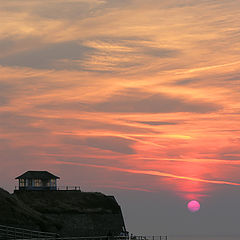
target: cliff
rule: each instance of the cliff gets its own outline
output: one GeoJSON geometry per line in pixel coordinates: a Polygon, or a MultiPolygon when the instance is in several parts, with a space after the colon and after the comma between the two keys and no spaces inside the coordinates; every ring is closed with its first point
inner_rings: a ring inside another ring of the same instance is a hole
{"type": "Polygon", "coordinates": [[[14,195],[9,193],[3,189],[0,188],[0,224],[5,225],[7,225],[17,227],[27,228],[37,230],[47,231],[50,230],[55,230],[56,232],[57,226],[54,221],[50,219],[38,212],[28,206],[21,201],[19,201],[17,197],[14,195]]]}
{"type": "Polygon", "coordinates": [[[125,229],[121,209],[117,202],[113,196],[107,196],[101,193],[89,193],[78,191],[16,191],[12,194],[0,189],[0,224],[28,228],[44,231],[56,232],[64,236],[92,236],[113,234],[117,235],[125,229]]]}

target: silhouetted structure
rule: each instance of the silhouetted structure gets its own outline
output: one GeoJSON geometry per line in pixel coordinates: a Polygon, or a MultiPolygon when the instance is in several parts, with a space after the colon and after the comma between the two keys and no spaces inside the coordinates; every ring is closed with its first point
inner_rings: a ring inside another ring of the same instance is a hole
{"type": "Polygon", "coordinates": [[[47,171],[28,171],[23,174],[15,178],[19,180],[19,190],[57,190],[57,179],[59,179],[59,177],[52,174],[47,171]]]}

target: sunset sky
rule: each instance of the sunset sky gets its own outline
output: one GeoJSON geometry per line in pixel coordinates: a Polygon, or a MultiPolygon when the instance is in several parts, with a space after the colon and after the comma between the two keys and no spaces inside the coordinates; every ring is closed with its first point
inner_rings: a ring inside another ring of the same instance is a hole
{"type": "Polygon", "coordinates": [[[115,195],[123,210],[127,228],[135,233],[158,234],[164,233],[175,234],[240,234],[239,224],[240,214],[240,74],[240,0],[32,0],[0,0],[0,142],[1,156],[0,185],[11,192],[16,184],[14,178],[27,170],[48,170],[61,177],[60,185],[81,186],[84,191],[98,191],[115,195]],[[190,213],[185,206],[189,200],[199,200],[202,209],[196,213],[190,213]]]}

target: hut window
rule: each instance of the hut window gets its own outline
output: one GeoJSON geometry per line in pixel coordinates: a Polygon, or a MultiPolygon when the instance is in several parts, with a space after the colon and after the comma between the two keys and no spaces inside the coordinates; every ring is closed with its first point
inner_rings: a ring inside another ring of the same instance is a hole
{"type": "Polygon", "coordinates": [[[25,180],[24,179],[20,179],[19,182],[20,187],[24,187],[25,185],[25,180]]]}
{"type": "Polygon", "coordinates": [[[50,181],[50,185],[53,187],[57,186],[56,185],[56,180],[55,179],[51,179],[50,181]]]}
{"type": "Polygon", "coordinates": [[[39,187],[42,186],[42,182],[41,179],[35,179],[34,182],[35,187],[39,187]]]}

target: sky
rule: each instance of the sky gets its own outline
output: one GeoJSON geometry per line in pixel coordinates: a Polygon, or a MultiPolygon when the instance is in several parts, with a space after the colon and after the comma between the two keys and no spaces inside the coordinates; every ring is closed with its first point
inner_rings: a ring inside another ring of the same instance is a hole
{"type": "Polygon", "coordinates": [[[16,184],[15,177],[28,170],[47,170],[61,177],[59,185],[81,186],[84,191],[100,191],[110,195],[115,195],[122,208],[128,230],[136,234],[211,234],[236,235],[240,234],[239,224],[240,208],[240,134],[240,68],[239,43],[240,33],[240,2],[236,0],[62,0],[22,0],[0,1],[0,150],[1,154],[0,185],[11,192],[16,184]],[[193,213],[188,211],[186,205],[189,200],[198,200],[201,205],[200,211],[193,213]]]}

